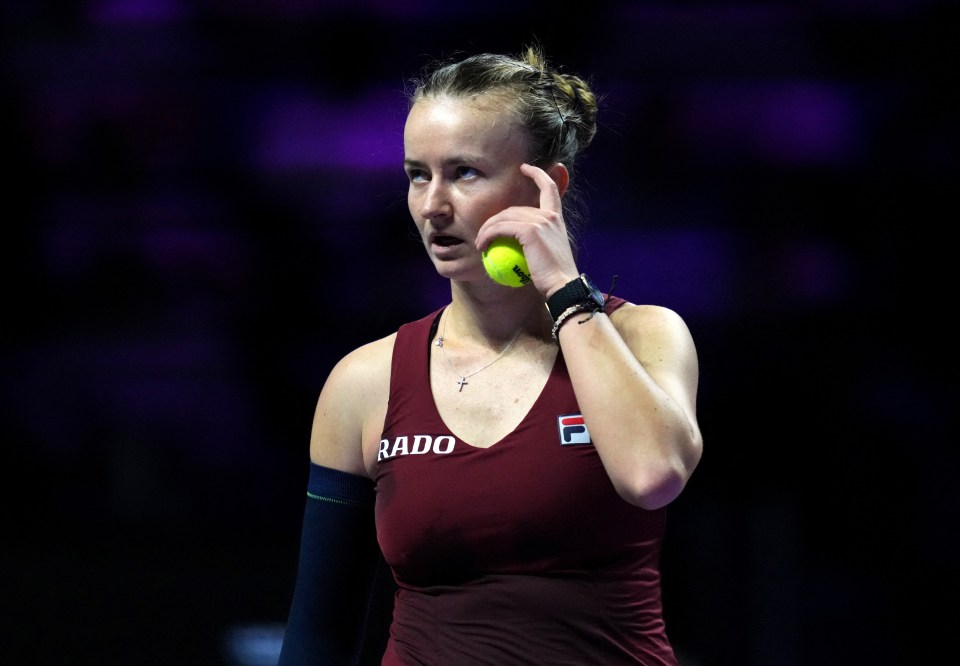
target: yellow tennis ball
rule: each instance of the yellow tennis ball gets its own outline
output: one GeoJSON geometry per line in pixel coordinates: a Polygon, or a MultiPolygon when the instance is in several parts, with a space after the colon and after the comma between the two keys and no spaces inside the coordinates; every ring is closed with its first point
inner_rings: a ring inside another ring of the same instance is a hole
{"type": "Polygon", "coordinates": [[[503,237],[492,240],[482,254],[483,264],[489,276],[499,284],[512,287],[522,287],[532,281],[522,247],[518,241],[511,237],[503,237]]]}

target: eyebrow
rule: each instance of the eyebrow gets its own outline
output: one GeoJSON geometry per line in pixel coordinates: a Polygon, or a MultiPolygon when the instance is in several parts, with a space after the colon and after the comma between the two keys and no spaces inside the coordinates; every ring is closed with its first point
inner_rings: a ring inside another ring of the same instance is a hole
{"type": "MultiPolygon", "coordinates": [[[[477,156],[467,155],[458,155],[443,160],[442,165],[444,167],[463,164],[482,164],[483,160],[477,156]]],[[[412,167],[421,168],[426,166],[424,162],[406,158],[402,162],[405,167],[412,167]]]]}

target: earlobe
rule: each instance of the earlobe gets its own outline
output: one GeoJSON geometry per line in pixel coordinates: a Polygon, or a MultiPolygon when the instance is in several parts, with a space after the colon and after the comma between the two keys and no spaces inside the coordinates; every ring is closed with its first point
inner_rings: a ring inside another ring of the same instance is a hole
{"type": "Polygon", "coordinates": [[[549,167],[546,172],[556,184],[560,195],[562,198],[568,188],[570,179],[568,170],[563,164],[558,162],[549,167]]]}

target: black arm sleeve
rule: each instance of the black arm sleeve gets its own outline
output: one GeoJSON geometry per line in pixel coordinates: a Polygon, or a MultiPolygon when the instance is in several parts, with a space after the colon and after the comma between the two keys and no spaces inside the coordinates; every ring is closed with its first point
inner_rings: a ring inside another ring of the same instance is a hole
{"type": "Polygon", "coordinates": [[[378,546],[374,522],[374,484],[368,479],[312,464],[302,528],[297,575],[278,666],[301,666],[379,664],[385,647],[393,602],[394,583],[378,546]]]}

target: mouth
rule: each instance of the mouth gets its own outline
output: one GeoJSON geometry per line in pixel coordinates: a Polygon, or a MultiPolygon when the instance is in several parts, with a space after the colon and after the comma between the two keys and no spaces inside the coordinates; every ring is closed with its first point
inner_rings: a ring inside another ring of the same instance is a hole
{"type": "Polygon", "coordinates": [[[430,241],[432,245],[443,247],[450,247],[462,244],[464,240],[451,236],[438,234],[431,236],[430,241]]]}

